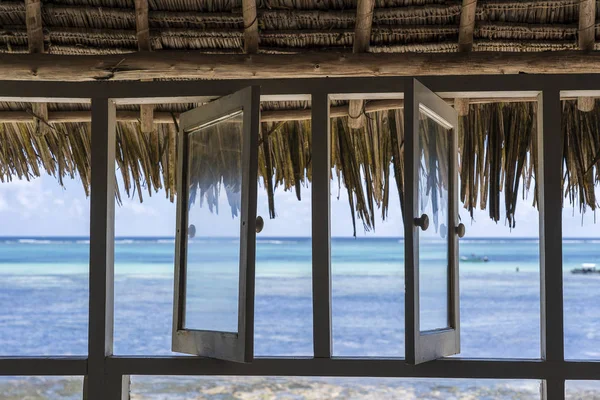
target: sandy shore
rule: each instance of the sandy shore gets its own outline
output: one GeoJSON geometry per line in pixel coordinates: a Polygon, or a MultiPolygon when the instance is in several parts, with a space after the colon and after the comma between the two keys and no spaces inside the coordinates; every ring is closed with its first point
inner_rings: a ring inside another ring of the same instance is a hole
{"type": "MultiPolygon", "coordinates": [[[[369,400],[490,400],[495,399],[518,400],[539,399],[539,383],[534,381],[456,380],[375,379],[307,378],[253,377],[133,377],[131,400],[322,400],[326,399],[369,400]]],[[[81,400],[82,378],[35,377],[33,378],[1,378],[0,383],[0,399],[5,400],[81,400]]],[[[581,387],[569,387],[566,398],[570,400],[600,400],[600,385],[596,388],[591,384],[585,384],[581,387]]]]}

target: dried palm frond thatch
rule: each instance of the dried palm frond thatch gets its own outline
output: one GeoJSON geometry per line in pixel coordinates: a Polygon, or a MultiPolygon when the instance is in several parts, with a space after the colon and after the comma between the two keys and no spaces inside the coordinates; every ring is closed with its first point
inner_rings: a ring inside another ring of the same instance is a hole
{"type": "MultiPolygon", "coordinates": [[[[504,1],[477,1],[473,51],[514,51],[577,50],[579,0],[502,0],[504,1]]],[[[63,0],[43,2],[41,11],[46,51],[55,54],[116,54],[137,51],[135,2],[131,0],[63,0]]],[[[257,16],[260,33],[260,51],[268,53],[289,52],[335,48],[340,51],[353,48],[357,0],[270,0],[257,2],[257,16]]],[[[152,50],[194,49],[198,51],[236,53],[241,51],[244,26],[241,0],[208,0],[204,1],[182,0],[151,0],[149,4],[148,20],[152,50]]],[[[372,52],[440,52],[457,51],[458,31],[462,6],[461,0],[376,0],[373,15],[373,28],[370,40],[372,52]]],[[[26,15],[24,1],[9,0],[0,2],[0,52],[16,53],[27,52],[26,15]]]]}
{"type": "MultiPolygon", "coordinates": [[[[510,227],[516,226],[515,213],[519,202],[525,200],[535,205],[537,148],[536,106],[533,102],[515,103],[472,104],[468,115],[460,119],[458,142],[459,152],[460,200],[471,215],[476,208],[488,211],[490,218],[496,221],[505,220],[510,227]],[[502,203],[506,214],[501,215],[502,203]]],[[[361,130],[348,129],[347,117],[331,118],[331,154],[332,178],[337,176],[338,190],[347,190],[353,223],[361,221],[365,230],[375,229],[378,215],[386,219],[392,191],[396,191],[402,205],[404,197],[404,150],[403,111],[399,109],[367,113],[366,126],[361,130]]],[[[29,179],[45,174],[55,176],[61,185],[64,178],[80,177],[85,192],[89,196],[90,162],[90,123],[54,123],[45,135],[38,135],[33,124],[0,123],[0,180],[29,179]]],[[[143,199],[144,191],[149,195],[162,189],[172,202],[175,194],[176,132],[174,124],[157,124],[154,133],[142,133],[138,123],[119,122],[117,126],[117,172],[121,174],[125,194],[143,199]]],[[[276,189],[293,190],[297,198],[301,200],[302,190],[312,179],[311,146],[312,136],[310,120],[279,122],[262,122],[259,144],[259,183],[267,193],[271,219],[276,217],[276,189]]],[[[594,189],[600,177],[600,106],[588,113],[577,110],[576,101],[563,101],[562,129],[564,152],[564,197],[582,212],[596,209],[598,203],[594,189]]],[[[240,165],[239,128],[221,128],[204,138],[211,141],[207,153],[198,148],[193,152],[200,155],[194,167],[198,200],[217,210],[219,185],[235,189],[240,184],[227,172],[240,165]]],[[[447,146],[442,139],[430,139],[434,135],[443,138],[436,124],[422,122],[420,126],[423,143],[423,171],[428,180],[428,188],[437,192],[447,188],[447,146]]],[[[229,201],[233,214],[239,210],[239,202],[229,201]]],[[[436,201],[446,201],[435,194],[436,201]]]]}

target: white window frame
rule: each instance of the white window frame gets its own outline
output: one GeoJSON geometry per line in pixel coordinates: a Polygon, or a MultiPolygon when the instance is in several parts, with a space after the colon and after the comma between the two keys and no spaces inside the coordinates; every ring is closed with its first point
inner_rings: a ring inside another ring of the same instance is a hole
{"type": "MultiPolygon", "coordinates": [[[[313,289],[315,358],[257,358],[248,364],[185,356],[162,357],[152,356],[113,356],[114,245],[115,143],[115,104],[153,104],[171,102],[191,103],[226,95],[251,85],[260,85],[264,101],[280,97],[287,99],[300,94],[313,96],[313,141],[327,144],[329,125],[327,104],[332,93],[368,98],[370,93],[404,92],[412,77],[323,78],[299,79],[150,82],[66,82],[0,81],[0,97],[5,101],[58,102],[89,102],[92,93],[91,107],[92,111],[89,320],[88,356],[0,357],[0,376],[85,376],[87,400],[109,400],[126,398],[130,375],[336,376],[357,377],[458,378],[531,379],[542,380],[544,400],[564,400],[565,380],[600,380],[600,362],[564,360],[562,268],[562,142],[560,97],[600,96],[600,74],[524,74],[518,75],[458,76],[431,76],[418,79],[443,98],[498,98],[515,97],[538,98],[538,126],[539,172],[537,178],[540,216],[541,359],[478,359],[444,358],[416,366],[408,365],[405,359],[341,358],[331,356],[330,262],[329,240],[319,244],[318,253],[313,246],[313,289]]],[[[329,217],[329,194],[314,194],[317,180],[321,189],[327,186],[330,172],[324,146],[313,163],[313,232],[329,239],[329,218],[314,219],[315,214],[329,217]]]]}
{"type": "Polygon", "coordinates": [[[255,230],[257,194],[258,142],[260,118],[260,89],[256,86],[251,86],[181,114],[179,125],[177,183],[177,195],[177,220],[175,260],[173,326],[172,335],[172,351],[236,362],[251,362],[253,358],[254,338],[255,247],[255,230]],[[186,284],[189,188],[187,183],[188,177],[188,152],[189,134],[200,127],[215,123],[241,110],[242,114],[242,177],[240,221],[240,236],[238,298],[238,319],[237,332],[220,332],[185,328],[186,302],[186,284]]]}
{"type": "Polygon", "coordinates": [[[442,99],[414,78],[405,89],[405,111],[404,115],[405,133],[405,188],[413,188],[405,196],[404,212],[405,244],[405,359],[410,364],[417,364],[460,353],[460,322],[458,260],[458,241],[456,230],[458,223],[458,193],[457,148],[458,113],[442,99]],[[430,331],[421,331],[420,312],[419,236],[421,228],[417,225],[416,220],[419,216],[419,166],[421,161],[419,147],[419,120],[422,112],[448,130],[450,135],[449,164],[447,255],[448,259],[447,278],[447,309],[448,323],[447,328],[430,331]]]}

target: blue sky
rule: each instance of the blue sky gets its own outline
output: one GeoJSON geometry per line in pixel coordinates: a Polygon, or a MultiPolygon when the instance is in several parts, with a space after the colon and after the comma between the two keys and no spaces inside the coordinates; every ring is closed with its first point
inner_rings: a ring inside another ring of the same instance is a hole
{"type": "MultiPolygon", "coordinates": [[[[32,181],[16,181],[0,184],[0,236],[87,236],[89,231],[89,200],[85,195],[79,180],[66,180],[64,189],[59,186],[54,177],[44,176],[32,181]]],[[[140,203],[137,198],[124,200],[123,205],[116,210],[116,236],[175,236],[175,206],[166,199],[162,191],[149,198],[146,194],[144,203],[140,203]]],[[[259,205],[258,214],[265,217],[266,223],[262,236],[310,236],[310,188],[303,188],[303,201],[297,201],[294,193],[277,191],[275,196],[277,216],[276,220],[268,220],[266,197],[259,189],[259,205]]],[[[485,211],[476,213],[474,222],[470,221],[466,212],[460,212],[467,227],[467,236],[474,237],[513,236],[518,237],[538,237],[538,214],[528,200],[519,203],[517,210],[517,227],[511,232],[503,222],[496,224],[489,219],[485,211]]],[[[600,237],[600,227],[594,223],[594,214],[588,211],[582,220],[580,213],[569,206],[563,212],[564,235],[568,237],[600,237]]],[[[346,193],[343,188],[337,201],[337,184],[332,183],[332,236],[352,236],[352,229],[346,193]]],[[[359,220],[357,230],[359,236],[402,236],[401,216],[396,195],[390,201],[389,219],[383,223],[378,219],[375,232],[364,233],[359,220]]],[[[198,213],[203,225],[207,227],[213,236],[228,235],[237,224],[225,206],[218,215],[210,214],[205,208],[198,213]]]]}

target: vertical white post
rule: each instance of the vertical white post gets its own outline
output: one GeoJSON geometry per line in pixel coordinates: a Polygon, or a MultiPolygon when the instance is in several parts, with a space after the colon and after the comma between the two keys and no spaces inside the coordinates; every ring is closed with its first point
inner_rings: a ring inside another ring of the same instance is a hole
{"type": "MultiPolygon", "coordinates": [[[[537,126],[538,169],[537,178],[540,235],[541,339],[541,356],[548,362],[564,362],[563,298],[562,213],[562,182],[563,140],[561,124],[561,112],[560,91],[550,88],[538,95],[537,126]]],[[[545,400],[564,400],[564,379],[551,379],[543,382],[542,394],[545,400]]]]}
{"type": "Polygon", "coordinates": [[[114,103],[108,98],[92,98],[91,160],[90,240],[89,292],[88,371],[85,398],[89,400],[112,400],[117,398],[108,394],[109,390],[108,374],[105,368],[105,358],[113,354],[114,250],[115,182],[116,111],[114,103]]]}
{"type": "Polygon", "coordinates": [[[331,358],[332,352],[331,285],[330,244],[330,172],[330,153],[331,147],[329,105],[329,97],[327,93],[312,94],[312,143],[311,147],[312,157],[312,274],[313,300],[313,342],[315,358],[331,358]]]}
{"type": "Polygon", "coordinates": [[[419,310],[418,296],[419,282],[415,267],[417,260],[414,252],[418,245],[419,236],[415,232],[415,226],[414,221],[418,199],[415,189],[415,172],[418,168],[418,162],[415,157],[417,151],[418,137],[415,137],[415,124],[420,116],[414,106],[414,79],[407,79],[404,88],[404,127],[405,131],[404,156],[404,186],[405,190],[404,211],[405,277],[405,359],[410,364],[415,364],[417,349],[416,343],[420,330],[418,314],[419,310]]]}

